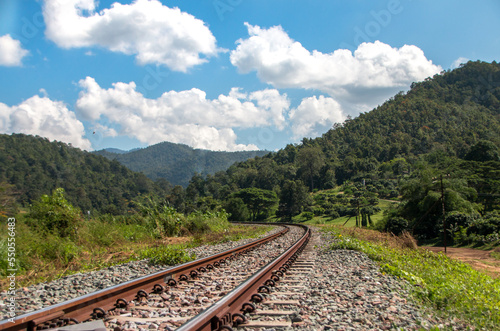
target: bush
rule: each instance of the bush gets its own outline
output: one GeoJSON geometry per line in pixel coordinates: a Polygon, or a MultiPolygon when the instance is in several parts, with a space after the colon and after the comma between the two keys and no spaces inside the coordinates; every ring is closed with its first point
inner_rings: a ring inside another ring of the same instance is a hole
{"type": "Polygon", "coordinates": [[[487,214],[482,218],[477,219],[472,221],[470,225],[467,230],[467,234],[475,234],[484,236],[495,233],[500,233],[500,214],[497,212],[492,212],[487,214]]]}
{"type": "Polygon", "coordinates": [[[187,230],[192,233],[205,233],[209,231],[216,232],[220,232],[226,230],[231,226],[228,220],[228,214],[223,210],[221,211],[213,212],[207,211],[203,213],[201,212],[195,212],[189,215],[187,225],[187,230]]]}
{"type": "Polygon", "coordinates": [[[89,246],[95,246],[110,247],[114,244],[118,242],[122,239],[117,226],[111,223],[104,222],[100,220],[90,220],[84,222],[84,226],[81,227],[78,232],[80,240],[87,242],[89,246]]]}
{"type": "Polygon", "coordinates": [[[67,237],[75,234],[79,222],[81,221],[80,210],[72,206],[64,197],[65,192],[63,188],[58,188],[52,192],[52,196],[45,195],[41,196],[40,200],[34,203],[31,208],[28,218],[29,218],[28,223],[33,227],[39,228],[45,232],[53,233],[61,237],[67,237]]]}
{"type": "Polygon", "coordinates": [[[314,207],[313,210],[314,215],[316,216],[320,216],[325,214],[325,209],[321,207],[314,207]]]}
{"type": "Polygon", "coordinates": [[[225,207],[226,210],[229,214],[229,219],[234,222],[244,222],[249,220],[250,216],[248,209],[246,205],[241,198],[236,197],[232,197],[226,202],[225,207]]]}
{"type": "Polygon", "coordinates": [[[172,265],[184,263],[194,260],[196,258],[195,254],[189,255],[184,249],[176,247],[168,246],[162,246],[158,247],[154,247],[150,248],[144,250],[139,253],[140,258],[145,259],[147,258],[150,259],[150,263],[154,265],[172,265]]]}
{"type": "Polygon", "coordinates": [[[408,220],[402,217],[393,217],[388,219],[385,225],[385,231],[390,232],[396,235],[400,235],[403,231],[407,231],[409,227],[408,220]]]}
{"type": "Polygon", "coordinates": [[[169,206],[167,202],[161,203],[150,197],[146,199],[145,203],[138,203],[139,208],[142,215],[146,220],[147,225],[151,230],[155,237],[160,238],[164,236],[179,236],[182,232],[183,223],[185,223],[185,219],[184,215],[177,212],[174,208],[169,206]]]}
{"type": "Polygon", "coordinates": [[[314,216],[314,213],[310,212],[306,212],[302,213],[303,218],[307,221],[312,220],[314,216]]]}

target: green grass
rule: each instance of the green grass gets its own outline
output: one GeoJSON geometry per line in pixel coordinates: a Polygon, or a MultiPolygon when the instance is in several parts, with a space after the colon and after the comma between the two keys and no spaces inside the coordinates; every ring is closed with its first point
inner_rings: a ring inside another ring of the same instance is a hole
{"type": "Polygon", "coordinates": [[[494,279],[481,272],[472,269],[469,265],[453,260],[442,254],[436,254],[420,249],[400,249],[392,247],[386,243],[377,243],[361,240],[349,235],[341,227],[324,227],[325,231],[332,232],[337,238],[336,242],[331,245],[331,249],[350,249],[364,252],[373,260],[380,264],[381,271],[406,280],[413,285],[413,293],[416,299],[444,316],[455,317],[468,322],[482,330],[500,330],[500,279],[494,279]]]}
{"type": "MultiPolygon", "coordinates": [[[[343,216],[338,218],[332,219],[327,216],[316,216],[311,220],[305,221],[303,216],[302,215],[295,216],[293,219],[294,222],[302,222],[305,224],[314,225],[321,224],[338,225],[342,225],[346,227],[355,227],[356,223],[356,219],[355,216],[351,217],[347,216],[343,216]]],[[[375,225],[379,221],[383,219],[385,211],[394,207],[395,204],[400,203],[397,201],[380,199],[377,205],[381,210],[370,217],[375,225]]],[[[335,192],[336,194],[340,192],[340,187],[338,187],[334,190],[330,190],[329,192],[335,192]]]]}

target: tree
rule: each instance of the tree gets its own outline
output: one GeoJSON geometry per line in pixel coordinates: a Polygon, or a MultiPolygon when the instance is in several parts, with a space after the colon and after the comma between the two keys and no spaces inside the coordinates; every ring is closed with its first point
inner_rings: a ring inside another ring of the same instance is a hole
{"type": "Polygon", "coordinates": [[[17,207],[15,203],[16,200],[14,188],[14,185],[11,185],[4,182],[0,182],[0,217],[6,217],[14,215],[17,211],[17,207]]]}
{"type": "Polygon", "coordinates": [[[310,186],[310,190],[313,191],[314,187],[314,177],[319,174],[319,172],[324,165],[325,164],[324,155],[319,147],[313,146],[302,147],[299,152],[297,157],[299,165],[299,169],[309,180],[310,186]]]}
{"type": "Polygon", "coordinates": [[[279,205],[277,213],[277,216],[281,217],[286,218],[291,222],[292,217],[301,213],[303,209],[303,207],[309,204],[309,197],[306,186],[299,180],[294,181],[290,180],[286,180],[284,184],[280,193],[279,200],[279,205]]]}
{"type": "Polygon", "coordinates": [[[185,204],[185,199],[186,199],[184,190],[181,185],[176,185],[172,190],[171,194],[167,195],[166,199],[172,207],[173,206],[177,211],[181,212],[184,212],[186,207],[185,204]]]}
{"type": "Polygon", "coordinates": [[[249,217],[249,213],[247,207],[241,198],[236,197],[232,197],[225,202],[224,208],[229,214],[228,220],[235,222],[242,222],[247,221],[249,217]]]}
{"type": "Polygon", "coordinates": [[[485,140],[481,140],[471,148],[469,152],[464,159],[483,162],[488,161],[500,161],[500,156],[499,149],[493,142],[485,140]]]}
{"type": "Polygon", "coordinates": [[[247,207],[251,214],[251,220],[255,221],[259,215],[263,216],[267,214],[271,208],[277,204],[278,198],[275,192],[269,190],[254,188],[253,187],[249,188],[243,189],[234,194],[235,197],[241,198],[247,207]]]}

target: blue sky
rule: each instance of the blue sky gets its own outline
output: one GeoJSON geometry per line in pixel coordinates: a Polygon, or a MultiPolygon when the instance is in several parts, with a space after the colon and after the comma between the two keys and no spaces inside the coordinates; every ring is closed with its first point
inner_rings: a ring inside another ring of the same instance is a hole
{"type": "Polygon", "coordinates": [[[290,143],[300,142],[303,137],[317,137],[347,117],[371,110],[399,91],[407,90],[413,81],[419,81],[468,60],[500,61],[500,2],[496,0],[473,1],[429,0],[340,1],[222,0],[195,1],[138,0],[102,1],[86,0],[0,0],[0,133],[27,133],[62,141],[87,150],[96,150],[113,147],[127,150],[166,141],[186,144],[196,148],[223,150],[279,149],[290,143]]]}

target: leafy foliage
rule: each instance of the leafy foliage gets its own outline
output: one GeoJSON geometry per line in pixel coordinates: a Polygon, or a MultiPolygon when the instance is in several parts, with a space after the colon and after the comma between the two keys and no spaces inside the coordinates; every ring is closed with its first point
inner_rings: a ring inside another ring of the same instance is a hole
{"type": "Polygon", "coordinates": [[[174,265],[189,262],[196,259],[195,254],[188,254],[183,248],[170,246],[160,246],[156,247],[153,247],[142,250],[139,254],[140,258],[145,259],[149,259],[150,263],[154,265],[174,265]]]}
{"type": "Polygon", "coordinates": [[[311,204],[310,198],[307,192],[307,189],[303,182],[298,180],[295,181],[287,180],[284,184],[282,189],[280,193],[279,200],[280,204],[277,212],[277,216],[287,218],[289,222],[292,217],[299,214],[303,211],[304,207],[311,204]]]}
{"type": "Polygon", "coordinates": [[[65,237],[76,233],[78,222],[82,220],[80,216],[80,210],[72,206],[64,197],[64,189],[58,188],[50,195],[42,195],[39,201],[36,201],[32,206],[28,217],[30,220],[29,224],[40,229],[43,232],[54,233],[61,237],[65,237]]]}
{"type": "Polygon", "coordinates": [[[137,202],[140,212],[152,234],[157,238],[168,237],[173,237],[183,235],[199,233],[205,233],[210,231],[219,232],[229,227],[228,216],[224,210],[199,210],[187,215],[180,213],[164,201],[160,201],[154,197],[146,197],[144,202],[137,202]]]}
{"type": "Polygon", "coordinates": [[[245,188],[235,193],[234,196],[241,199],[245,204],[250,212],[252,221],[254,221],[262,217],[266,217],[269,216],[264,213],[277,204],[278,200],[277,196],[275,192],[263,189],[255,188],[245,188]]]}

